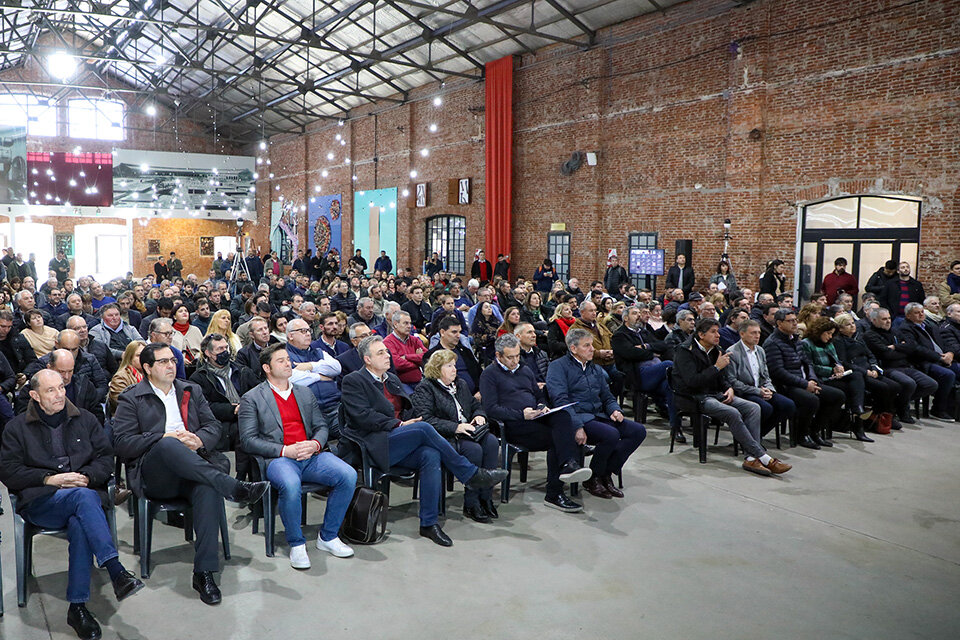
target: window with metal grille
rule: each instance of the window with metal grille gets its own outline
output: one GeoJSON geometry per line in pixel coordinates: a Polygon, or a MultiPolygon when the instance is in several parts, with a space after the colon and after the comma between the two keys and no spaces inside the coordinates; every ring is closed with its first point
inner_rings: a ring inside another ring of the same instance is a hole
{"type": "Polygon", "coordinates": [[[547,236],[547,255],[552,262],[555,270],[560,281],[566,283],[570,277],[570,248],[571,236],[570,232],[549,232],[547,236]]]}
{"type": "MultiPolygon", "coordinates": [[[[629,250],[638,249],[657,249],[658,235],[656,232],[631,232],[629,235],[629,241],[628,254],[625,260],[621,257],[620,264],[629,264],[629,250]]],[[[651,275],[635,275],[631,274],[630,277],[632,283],[640,290],[645,288],[655,292],[656,281],[656,277],[651,275]]]]}
{"type": "Polygon", "coordinates": [[[8,94],[0,96],[0,123],[11,126],[26,126],[28,135],[33,136],[57,136],[57,115],[56,102],[49,98],[22,94],[8,94]]]}
{"type": "Polygon", "coordinates": [[[439,255],[443,263],[445,271],[465,275],[465,240],[466,218],[461,216],[436,216],[426,220],[426,226],[425,259],[429,259],[434,251],[439,255]]]}
{"type": "Polygon", "coordinates": [[[88,138],[118,141],[125,139],[124,121],[125,115],[125,103],[117,101],[98,99],[79,98],[68,100],[68,112],[69,134],[71,138],[88,138]]]}

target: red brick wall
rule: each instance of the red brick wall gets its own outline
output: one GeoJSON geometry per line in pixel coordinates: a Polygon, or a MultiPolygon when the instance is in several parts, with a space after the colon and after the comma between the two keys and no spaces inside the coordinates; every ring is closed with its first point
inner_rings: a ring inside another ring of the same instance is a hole
{"type": "MultiPolygon", "coordinates": [[[[793,270],[797,204],[839,193],[890,192],[923,196],[920,278],[932,283],[941,277],[950,260],[960,258],[960,193],[960,120],[956,100],[960,86],[960,0],[926,0],[904,6],[891,0],[758,1],[740,8],[725,0],[693,1],[602,30],[598,47],[585,52],[558,45],[518,58],[515,80],[515,124],[513,257],[516,274],[529,275],[544,256],[550,222],[564,222],[572,233],[573,274],[590,279],[601,272],[609,246],[626,253],[628,231],[660,231],[660,244],[672,262],[674,239],[693,238],[695,267],[704,284],[722,249],[722,220],[733,219],[731,258],[742,281],[754,281],[766,260],[780,256],[793,270]],[[574,150],[599,152],[599,164],[564,178],[559,167],[574,150]]],[[[351,120],[343,127],[324,125],[304,136],[273,140],[270,151],[276,176],[257,198],[260,223],[252,232],[265,246],[270,203],[265,194],[301,197],[318,182],[326,193],[344,193],[344,253],[350,250],[353,190],[407,185],[411,167],[430,183],[431,202],[427,210],[400,209],[397,265],[419,263],[424,253],[424,218],[454,212],[466,216],[468,255],[483,241],[483,147],[469,140],[475,132],[470,107],[483,105],[483,84],[450,81],[441,108],[419,99],[440,89],[432,85],[412,93],[412,104],[380,109],[378,116],[351,120]],[[447,179],[473,177],[475,201],[468,207],[446,206],[447,179]],[[434,120],[441,128],[435,135],[425,129],[434,120]],[[343,148],[333,138],[338,132],[349,141],[343,148]],[[417,154],[424,145],[432,149],[427,160],[417,154]],[[341,164],[348,151],[353,164],[341,164]]]]}

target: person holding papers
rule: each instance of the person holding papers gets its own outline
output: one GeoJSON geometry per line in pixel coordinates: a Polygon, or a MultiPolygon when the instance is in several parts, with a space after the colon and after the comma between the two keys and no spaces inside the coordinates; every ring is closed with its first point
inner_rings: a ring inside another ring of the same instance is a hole
{"type": "Polygon", "coordinates": [[[596,445],[590,466],[592,477],[582,485],[593,495],[606,499],[623,497],[623,493],[612,481],[612,474],[619,474],[628,457],[641,445],[647,434],[643,425],[625,418],[609,387],[608,379],[603,369],[593,362],[594,348],[592,337],[586,330],[571,327],[565,338],[568,354],[550,363],[545,385],[555,406],[577,403],[565,410],[571,414],[578,444],[590,443],[596,445]]]}

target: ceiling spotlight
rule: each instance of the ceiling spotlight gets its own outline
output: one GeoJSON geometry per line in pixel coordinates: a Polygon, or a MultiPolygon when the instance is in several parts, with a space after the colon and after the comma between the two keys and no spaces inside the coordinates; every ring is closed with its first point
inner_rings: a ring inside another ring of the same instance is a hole
{"type": "Polygon", "coordinates": [[[353,175],[352,178],[353,181],[357,181],[358,179],[359,178],[355,175],[353,175]]]}
{"type": "Polygon", "coordinates": [[[435,124],[430,124],[429,127],[429,131],[433,133],[437,132],[438,128],[439,127],[435,124]]]}
{"type": "Polygon", "coordinates": [[[339,141],[342,139],[342,135],[338,133],[335,137],[336,140],[339,141]]]}
{"type": "Polygon", "coordinates": [[[317,184],[314,188],[317,193],[321,192],[321,185],[317,184]]]}
{"type": "Polygon", "coordinates": [[[340,141],[340,145],[343,146],[347,145],[346,144],[346,141],[341,139],[340,141]]]}
{"type": "Polygon", "coordinates": [[[331,152],[330,151],[327,155],[327,159],[331,161],[334,159],[334,154],[331,152]]]}
{"type": "Polygon", "coordinates": [[[422,150],[421,148],[420,154],[422,157],[426,157],[429,156],[429,149],[425,148],[423,148],[422,150]]]}
{"type": "Polygon", "coordinates": [[[408,197],[409,195],[409,191],[408,189],[404,189],[402,192],[403,197],[408,197]]]}
{"type": "Polygon", "coordinates": [[[259,146],[261,150],[265,150],[267,148],[267,144],[266,141],[261,141],[259,146]]]}
{"type": "Polygon", "coordinates": [[[346,157],[344,162],[348,165],[351,164],[351,159],[348,157],[346,157]]]}
{"type": "Polygon", "coordinates": [[[418,174],[419,173],[415,170],[411,170],[409,176],[410,174],[410,178],[414,179],[417,178],[418,174]]]}
{"type": "Polygon", "coordinates": [[[157,110],[155,105],[151,104],[146,107],[145,111],[147,115],[153,117],[157,115],[157,110]]]}
{"type": "Polygon", "coordinates": [[[343,125],[344,127],[344,121],[341,119],[339,119],[337,124],[342,127],[343,125]]]}
{"type": "Polygon", "coordinates": [[[66,80],[73,76],[77,69],[77,59],[73,56],[62,51],[57,51],[48,56],[48,71],[54,77],[60,80],[66,80]]]}
{"type": "Polygon", "coordinates": [[[433,99],[433,105],[437,107],[441,106],[443,101],[441,97],[438,96],[433,99]]]}
{"type": "Polygon", "coordinates": [[[329,174],[327,170],[325,168],[321,173],[322,177],[326,178],[329,174]]]}
{"type": "Polygon", "coordinates": [[[146,173],[150,171],[150,166],[146,163],[142,163],[139,168],[141,172],[142,173],[146,173]]]}

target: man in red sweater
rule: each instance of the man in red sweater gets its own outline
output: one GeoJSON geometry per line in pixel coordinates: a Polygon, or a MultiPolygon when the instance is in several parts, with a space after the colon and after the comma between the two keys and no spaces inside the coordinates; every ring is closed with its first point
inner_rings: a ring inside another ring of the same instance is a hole
{"type": "Polygon", "coordinates": [[[846,272],[847,260],[843,257],[838,257],[835,261],[835,269],[824,277],[821,290],[826,295],[828,305],[833,305],[840,293],[846,293],[851,295],[855,301],[857,300],[858,286],[856,278],[851,274],[846,272]]]}
{"type": "Polygon", "coordinates": [[[411,334],[411,317],[406,311],[396,311],[393,317],[393,331],[383,341],[392,356],[395,368],[398,376],[408,394],[412,394],[415,387],[422,379],[422,361],[427,349],[418,336],[411,334]]]}

